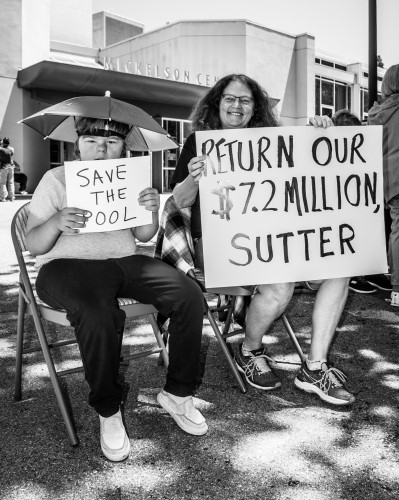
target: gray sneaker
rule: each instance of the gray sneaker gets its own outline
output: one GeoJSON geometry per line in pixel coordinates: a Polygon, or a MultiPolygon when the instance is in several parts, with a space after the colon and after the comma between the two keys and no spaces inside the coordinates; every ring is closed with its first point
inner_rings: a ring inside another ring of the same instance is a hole
{"type": "Polygon", "coordinates": [[[334,405],[350,405],[355,401],[355,397],[349,392],[347,390],[344,384],[347,377],[339,370],[324,363],[323,362],[321,370],[312,371],[308,369],[304,361],[297,376],[294,381],[294,386],[301,390],[318,395],[322,400],[334,405]]]}
{"type": "Polygon", "coordinates": [[[235,362],[239,371],[244,374],[246,381],[253,387],[263,390],[272,390],[281,387],[281,381],[275,374],[269,365],[268,360],[273,360],[266,355],[266,350],[264,347],[250,352],[250,356],[244,356],[242,352],[242,344],[240,344],[235,356],[235,362]]]}
{"type": "Polygon", "coordinates": [[[399,293],[397,292],[391,292],[391,298],[389,299],[385,299],[392,305],[390,306],[398,307],[399,305],[399,293]]]}

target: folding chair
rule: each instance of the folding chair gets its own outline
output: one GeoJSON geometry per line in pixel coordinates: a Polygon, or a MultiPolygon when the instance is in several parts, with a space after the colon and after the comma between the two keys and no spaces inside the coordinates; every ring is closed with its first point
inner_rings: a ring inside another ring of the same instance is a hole
{"type": "MultiPolygon", "coordinates": [[[[190,227],[191,210],[187,208],[182,209],[178,208],[172,195],[166,200],[161,220],[155,251],[155,256],[180,270],[198,282],[204,293],[204,303],[205,313],[225,357],[242,392],[246,394],[247,388],[234,361],[230,346],[227,342],[228,338],[245,332],[244,328],[232,328],[234,315],[238,311],[244,316],[242,306],[237,307],[240,300],[240,304],[252,295],[252,291],[242,287],[237,287],[206,289],[200,275],[195,269],[193,256],[194,251],[190,227]],[[208,293],[228,296],[225,304],[220,303],[215,307],[210,307],[206,297],[208,293]],[[220,328],[214,317],[214,313],[225,313],[224,326],[220,328]]],[[[305,359],[305,356],[286,315],[282,315],[281,319],[287,332],[302,363],[305,359]]],[[[273,360],[277,363],[285,363],[284,361],[273,360]]],[[[164,340],[167,340],[167,335],[164,335],[164,340]]]]}
{"type": "MultiPolygon", "coordinates": [[[[52,308],[40,300],[35,294],[27,268],[27,263],[32,257],[27,250],[25,241],[26,227],[29,211],[29,202],[18,210],[14,216],[11,226],[12,239],[20,270],[19,281],[18,316],[16,350],[16,366],[15,389],[14,397],[17,402],[22,398],[22,359],[24,354],[39,351],[43,353],[51,381],[61,413],[65,423],[70,441],[73,446],[78,445],[78,439],[60,385],[58,377],[64,375],[83,371],[83,366],[65,370],[56,370],[53,358],[51,353],[51,349],[76,343],[76,338],[49,343],[44,330],[43,320],[66,326],[71,326],[66,316],[66,311],[52,308]],[[25,315],[32,315],[40,346],[24,349],[23,345],[24,339],[24,326],[25,315]]],[[[168,354],[156,320],[157,309],[151,305],[143,304],[128,298],[118,298],[119,307],[125,311],[127,318],[147,315],[159,347],[123,356],[120,361],[136,359],[158,353],[162,356],[163,364],[168,366],[168,354]]],[[[122,334],[120,340],[122,348],[122,334]]]]}

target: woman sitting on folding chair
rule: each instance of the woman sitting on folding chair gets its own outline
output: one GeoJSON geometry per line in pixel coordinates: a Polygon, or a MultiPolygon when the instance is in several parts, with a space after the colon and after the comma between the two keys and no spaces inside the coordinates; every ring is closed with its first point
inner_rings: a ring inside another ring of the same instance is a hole
{"type": "MultiPolygon", "coordinates": [[[[355,398],[345,388],[342,382],[346,379],[343,373],[327,364],[328,351],[345,304],[348,291],[348,277],[320,281],[313,312],[312,340],[309,354],[294,382],[295,386],[307,392],[313,392],[326,402],[338,405],[351,404],[355,398]]],[[[278,126],[278,122],[273,113],[270,98],[257,82],[245,75],[233,74],[220,79],[197,104],[191,115],[193,131],[278,126]]],[[[258,284],[248,310],[244,343],[238,347],[236,358],[237,367],[244,375],[249,384],[261,390],[272,390],[281,386],[281,382],[268,363],[268,358],[262,344],[262,338],[273,323],[284,311],[288,305],[294,292],[295,283],[279,283],[267,285],[258,284]]],[[[172,179],[171,185],[176,203],[180,208],[191,206],[191,230],[195,245],[196,266],[203,268],[203,260],[199,195],[199,181],[202,175],[205,157],[197,156],[194,132],[187,138],[172,179]]],[[[327,116],[311,118],[310,122],[313,126],[325,128],[333,124],[327,116]]]]}
{"type": "MultiPolygon", "coordinates": [[[[86,379],[90,387],[89,403],[100,416],[101,449],[106,457],[114,461],[124,460],[130,452],[130,444],[122,420],[120,410],[122,387],[118,381],[120,336],[124,330],[125,313],[118,308],[117,297],[129,297],[146,304],[152,304],[164,315],[170,318],[169,365],[164,389],[158,395],[158,401],[184,431],[196,435],[206,434],[208,428],[204,418],[194,406],[192,397],[198,372],[203,319],[203,297],[200,288],[195,282],[165,263],[151,257],[136,254],[136,239],[143,242],[149,241],[158,230],[159,193],[153,188],[144,189],[139,196],[139,203],[152,213],[152,224],[124,230],[96,233],[79,233],[88,219],[85,209],[66,206],[65,167],[61,166],[47,172],[36,189],[30,204],[27,231],[27,247],[32,254],[37,256],[37,265],[40,269],[36,282],[36,289],[40,298],[52,307],[65,309],[75,332],[82,356],[86,379]]],[[[76,146],[77,158],[83,161],[115,159],[125,156],[126,147],[125,139],[131,128],[126,123],[88,118],[76,118],[77,141],[76,146]]]]}

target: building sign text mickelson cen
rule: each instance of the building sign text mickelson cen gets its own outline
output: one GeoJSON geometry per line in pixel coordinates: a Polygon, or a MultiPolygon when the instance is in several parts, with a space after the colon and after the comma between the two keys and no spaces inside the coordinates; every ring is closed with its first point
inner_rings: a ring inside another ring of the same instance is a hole
{"type": "Polygon", "coordinates": [[[199,73],[192,72],[185,69],[166,66],[136,61],[124,61],[119,58],[114,58],[104,57],[104,69],[113,71],[117,71],[150,77],[183,82],[211,87],[218,81],[219,77],[199,72],[199,73]]]}

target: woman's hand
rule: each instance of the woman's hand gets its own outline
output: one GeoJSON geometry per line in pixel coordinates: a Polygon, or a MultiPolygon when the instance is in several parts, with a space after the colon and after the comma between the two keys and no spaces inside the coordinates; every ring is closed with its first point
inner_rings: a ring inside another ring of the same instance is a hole
{"type": "Polygon", "coordinates": [[[331,119],[331,118],[326,115],[321,115],[323,116],[315,116],[309,119],[309,124],[314,126],[316,128],[327,128],[334,125],[331,119]]]}
{"type": "Polygon", "coordinates": [[[204,156],[199,156],[191,159],[188,165],[188,169],[189,173],[192,177],[195,183],[198,184],[203,172],[206,159],[206,157],[204,156]]]}
{"type": "Polygon", "coordinates": [[[192,206],[198,194],[199,188],[199,182],[205,167],[206,156],[198,156],[192,158],[188,164],[187,167],[189,174],[184,180],[183,182],[176,184],[173,190],[173,195],[177,205],[179,208],[183,208],[192,206]]]}
{"type": "Polygon", "coordinates": [[[147,188],[139,193],[139,197],[138,199],[139,205],[144,206],[146,210],[150,211],[155,212],[159,211],[160,205],[160,197],[158,191],[154,188],[147,188]]]}
{"type": "Polygon", "coordinates": [[[86,227],[86,222],[89,218],[91,214],[87,211],[74,207],[65,207],[60,211],[55,214],[49,219],[56,229],[62,233],[71,234],[79,233],[79,229],[86,227]]]}

